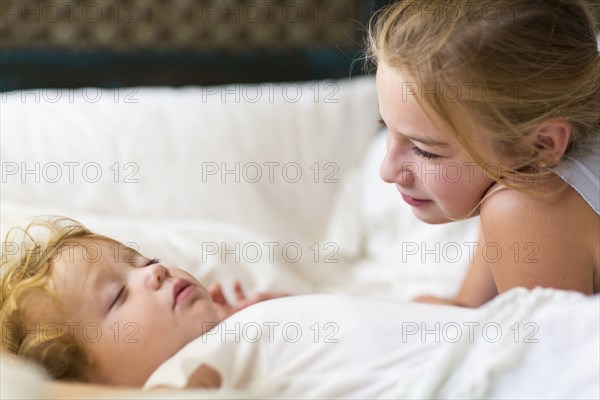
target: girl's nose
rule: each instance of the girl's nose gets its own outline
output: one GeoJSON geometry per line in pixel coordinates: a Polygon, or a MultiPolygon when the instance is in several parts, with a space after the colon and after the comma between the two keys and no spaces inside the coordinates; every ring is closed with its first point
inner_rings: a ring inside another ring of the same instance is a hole
{"type": "Polygon", "coordinates": [[[403,186],[413,184],[415,177],[415,169],[413,163],[404,161],[404,157],[401,153],[401,149],[396,144],[392,143],[388,139],[388,143],[386,153],[380,168],[380,175],[383,181],[387,183],[397,183],[403,186]]]}
{"type": "Polygon", "coordinates": [[[168,269],[161,264],[157,263],[147,267],[149,270],[147,276],[147,285],[150,289],[154,290],[158,290],[162,285],[166,279],[170,277],[171,275],[168,269]]]}

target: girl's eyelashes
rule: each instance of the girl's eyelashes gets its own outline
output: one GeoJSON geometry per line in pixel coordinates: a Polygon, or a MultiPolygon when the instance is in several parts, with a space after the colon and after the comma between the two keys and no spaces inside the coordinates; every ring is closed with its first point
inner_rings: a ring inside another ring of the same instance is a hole
{"type": "Polygon", "coordinates": [[[429,160],[439,158],[440,156],[427,152],[423,150],[416,146],[413,146],[411,149],[413,152],[419,156],[429,160]]]}
{"type": "MultiPolygon", "coordinates": [[[[423,150],[418,147],[414,145],[411,149],[414,153],[423,158],[430,160],[439,158],[440,156],[437,155],[423,150]]],[[[378,122],[381,126],[382,127],[387,129],[387,126],[385,122],[382,118],[378,118],[378,122]]]]}

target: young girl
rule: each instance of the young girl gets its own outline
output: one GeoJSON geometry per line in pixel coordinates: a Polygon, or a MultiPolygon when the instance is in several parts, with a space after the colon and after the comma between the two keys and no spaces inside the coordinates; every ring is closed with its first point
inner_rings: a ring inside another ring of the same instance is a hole
{"type": "Polygon", "coordinates": [[[476,307],[510,288],[543,286],[591,294],[600,291],[600,60],[596,38],[598,32],[592,13],[583,0],[429,0],[403,0],[384,9],[369,31],[370,54],[377,64],[376,80],[382,121],[387,127],[387,152],[381,167],[383,181],[393,183],[418,218],[428,223],[444,223],[480,215],[481,232],[474,258],[462,287],[452,300],[421,295],[417,301],[476,307]]]}

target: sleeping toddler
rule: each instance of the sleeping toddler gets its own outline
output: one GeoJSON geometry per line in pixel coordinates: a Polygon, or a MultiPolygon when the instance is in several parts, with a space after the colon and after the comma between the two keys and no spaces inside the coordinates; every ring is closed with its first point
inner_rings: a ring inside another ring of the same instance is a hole
{"type": "Polygon", "coordinates": [[[155,390],[192,388],[215,389],[223,396],[245,393],[250,397],[305,398],[413,398],[552,397],[564,395],[585,398],[598,394],[598,362],[588,355],[598,353],[598,299],[577,293],[546,289],[513,289],[478,310],[439,305],[391,302],[336,295],[286,296],[282,293],[267,293],[246,297],[239,284],[235,285],[236,303],[227,302],[219,284],[209,290],[184,270],[163,265],[112,239],[94,233],[70,218],[36,218],[24,231],[23,241],[4,241],[1,284],[0,315],[2,326],[2,356],[11,355],[35,361],[55,380],[49,386],[51,398],[144,396],[139,389],[155,390]],[[579,364],[586,359],[587,366],[571,374],[561,371],[559,366],[579,364]],[[5,259],[6,247],[19,242],[23,249],[14,257],[5,259]],[[573,343],[567,352],[554,352],[567,342],[573,343]],[[578,326],[578,331],[563,327],[578,326]]]}
{"type": "MultiPolygon", "coordinates": [[[[440,306],[383,302],[343,296],[319,295],[284,297],[284,293],[267,293],[246,297],[239,284],[235,284],[236,304],[229,304],[218,284],[209,290],[183,269],[165,266],[159,260],[149,258],[112,239],[92,232],[72,219],[53,217],[35,219],[23,232],[32,245],[24,247],[17,257],[3,259],[1,308],[2,334],[2,351],[34,361],[42,366],[54,380],[134,388],[185,387],[270,389],[278,394],[342,397],[352,394],[367,397],[378,396],[408,380],[428,365],[432,351],[441,340],[432,336],[424,340],[420,332],[426,311],[440,306]]],[[[458,324],[473,316],[474,310],[448,308],[436,322],[458,324]]],[[[7,238],[5,245],[16,242],[7,238]]]]}

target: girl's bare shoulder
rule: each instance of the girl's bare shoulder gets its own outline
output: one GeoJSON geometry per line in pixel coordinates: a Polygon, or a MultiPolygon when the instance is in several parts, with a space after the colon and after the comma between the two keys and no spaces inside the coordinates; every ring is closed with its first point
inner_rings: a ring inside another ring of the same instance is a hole
{"type": "MultiPolygon", "coordinates": [[[[577,290],[588,294],[600,291],[600,218],[574,189],[567,187],[556,195],[548,198],[534,196],[528,193],[506,188],[502,189],[494,188],[494,192],[482,205],[480,211],[482,230],[487,251],[497,250],[498,255],[494,256],[490,253],[487,257],[500,292],[516,286],[534,287],[539,286],[577,290]]],[[[555,187],[558,181],[548,183],[548,189],[555,187]]]]}

